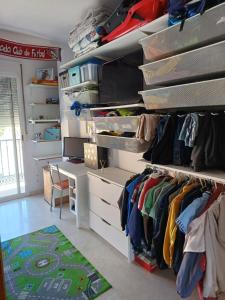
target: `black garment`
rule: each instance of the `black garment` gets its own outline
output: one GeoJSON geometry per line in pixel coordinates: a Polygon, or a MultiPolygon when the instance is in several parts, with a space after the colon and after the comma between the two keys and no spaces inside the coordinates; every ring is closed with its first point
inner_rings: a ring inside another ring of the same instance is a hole
{"type": "Polygon", "coordinates": [[[160,269],[166,269],[167,265],[163,257],[163,248],[164,240],[166,229],[168,219],[169,203],[169,196],[173,193],[183,185],[183,183],[174,186],[166,192],[160,200],[156,214],[156,221],[154,225],[153,247],[154,248],[155,256],[158,265],[160,269]]]}
{"type": "Polygon", "coordinates": [[[179,140],[180,133],[184,122],[185,120],[186,115],[181,115],[183,116],[178,116],[177,121],[176,131],[175,133],[173,147],[173,164],[176,165],[182,165],[186,166],[190,165],[191,160],[191,156],[192,148],[190,147],[185,146],[185,142],[183,140],[179,140]]]}
{"type": "MultiPolygon", "coordinates": [[[[173,259],[173,263],[172,267],[174,271],[175,275],[176,274],[179,272],[180,266],[182,262],[183,256],[183,250],[185,239],[185,234],[178,229],[180,228],[177,228],[176,238],[175,242],[173,259]]],[[[198,187],[188,192],[190,193],[187,193],[181,203],[181,205],[179,215],[191,204],[194,200],[202,195],[202,192],[200,188],[198,187]]]]}
{"type": "Polygon", "coordinates": [[[144,153],[143,158],[154,163],[165,164],[169,164],[173,162],[173,148],[174,136],[176,128],[176,122],[177,118],[174,114],[173,116],[166,115],[160,119],[160,121],[156,131],[156,135],[154,140],[152,144],[148,150],[144,153]]]}
{"type": "Polygon", "coordinates": [[[208,136],[205,147],[205,164],[207,168],[214,168],[225,169],[225,141],[224,137],[225,127],[225,115],[224,113],[215,115],[210,115],[210,124],[209,129],[208,136]]]}
{"type": "Polygon", "coordinates": [[[123,232],[125,229],[125,227],[127,223],[128,207],[128,200],[129,194],[127,190],[127,186],[137,177],[140,175],[138,174],[136,175],[127,181],[119,199],[118,202],[117,201],[120,211],[121,225],[123,232]]]}
{"type": "Polygon", "coordinates": [[[207,114],[203,116],[199,116],[199,121],[198,132],[195,141],[191,156],[192,163],[192,167],[193,167],[195,171],[201,171],[205,169],[205,149],[206,143],[209,138],[209,135],[211,135],[210,120],[210,116],[211,115],[207,114]]]}
{"type": "Polygon", "coordinates": [[[153,219],[150,217],[146,215],[144,215],[143,218],[143,222],[144,230],[145,240],[148,252],[150,250],[151,250],[152,241],[153,235],[153,219]]]}

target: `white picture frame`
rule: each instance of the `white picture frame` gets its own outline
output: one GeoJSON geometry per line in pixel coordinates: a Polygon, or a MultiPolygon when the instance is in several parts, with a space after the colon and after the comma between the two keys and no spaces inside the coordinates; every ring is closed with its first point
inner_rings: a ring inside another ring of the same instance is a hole
{"type": "Polygon", "coordinates": [[[37,80],[54,80],[54,69],[52,68],[39,68],[37,69],[36,70],[35,75],[37,80]]]}

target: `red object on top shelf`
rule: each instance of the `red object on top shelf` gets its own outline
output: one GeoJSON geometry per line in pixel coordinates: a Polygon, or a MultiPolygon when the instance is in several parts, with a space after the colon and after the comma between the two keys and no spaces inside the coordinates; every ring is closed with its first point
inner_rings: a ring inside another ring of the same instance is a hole
{"type": "Polygon", "coordinates": [[[129,32],[150,22],[161,16],[165,13],[167,6],[167,0],[142,0],[136,4],[129,9],[126,19],[116,28],[110,33],[101,39],[103,43],[112,41],[113,40],[129,32]]]}

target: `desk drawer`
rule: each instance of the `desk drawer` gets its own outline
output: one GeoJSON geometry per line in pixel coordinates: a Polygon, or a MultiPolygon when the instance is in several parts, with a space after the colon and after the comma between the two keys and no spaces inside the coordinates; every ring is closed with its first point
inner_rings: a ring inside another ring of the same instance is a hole
{"type": "Polygon", "coordinates": [[[102,218],[108,222],[116,228],[116,229],[121,230],[120,217],[120,213],[119,209],[115,207],[108,202],[92,194],[90,196],[89,194],[90,204],[90,210],[96,214],[98,216],[102,218]]]}
{"type": "Polygon", "coordinates": [[[123,254],[127,257],[128,257],[128,239],[122,231],[121,232],[116,229],[109,223],[106,220],[102,219],[92,212],[90,211],[89,219],[90,221],[90,228],[92,229],[102,237],[113,246],[123,254]]]}
{"type": "Polygon", "coordinates": [[[122,192],[123,188],[108,181],[92,175],[89,175],[89,191],[91,195],[95,195],[102,199],[106,200],[108,202],[112,205],[118,208],[118,206],[117,202],[122,192]]]}

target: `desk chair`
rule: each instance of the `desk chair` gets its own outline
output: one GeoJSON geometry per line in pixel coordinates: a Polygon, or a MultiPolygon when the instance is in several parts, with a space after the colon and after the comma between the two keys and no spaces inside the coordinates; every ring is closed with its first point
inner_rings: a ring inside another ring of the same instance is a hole
{"type": "Polygon", "coordinates": [[[0,299],[2,300],[6,300],[6,295],[5,286],[4,275],[3,260],[2,252],[1,247],[1,238],[0,241],[0,299]]]}
{"type": "Polygon", "coordinates": [[[65,196],[69,195],[69,182],[66,178],[66,180],[62,180],[60,174],[59,170],[58,165],[56,165],[48,164],[48,166],[50,174],[52,188],[51,189],[51,198],[50,211],[52,211],[54,195],[54,191],[56,190],[60,192],[60,218],[61,220],[62,210],[63,196],[65,196]]]}

